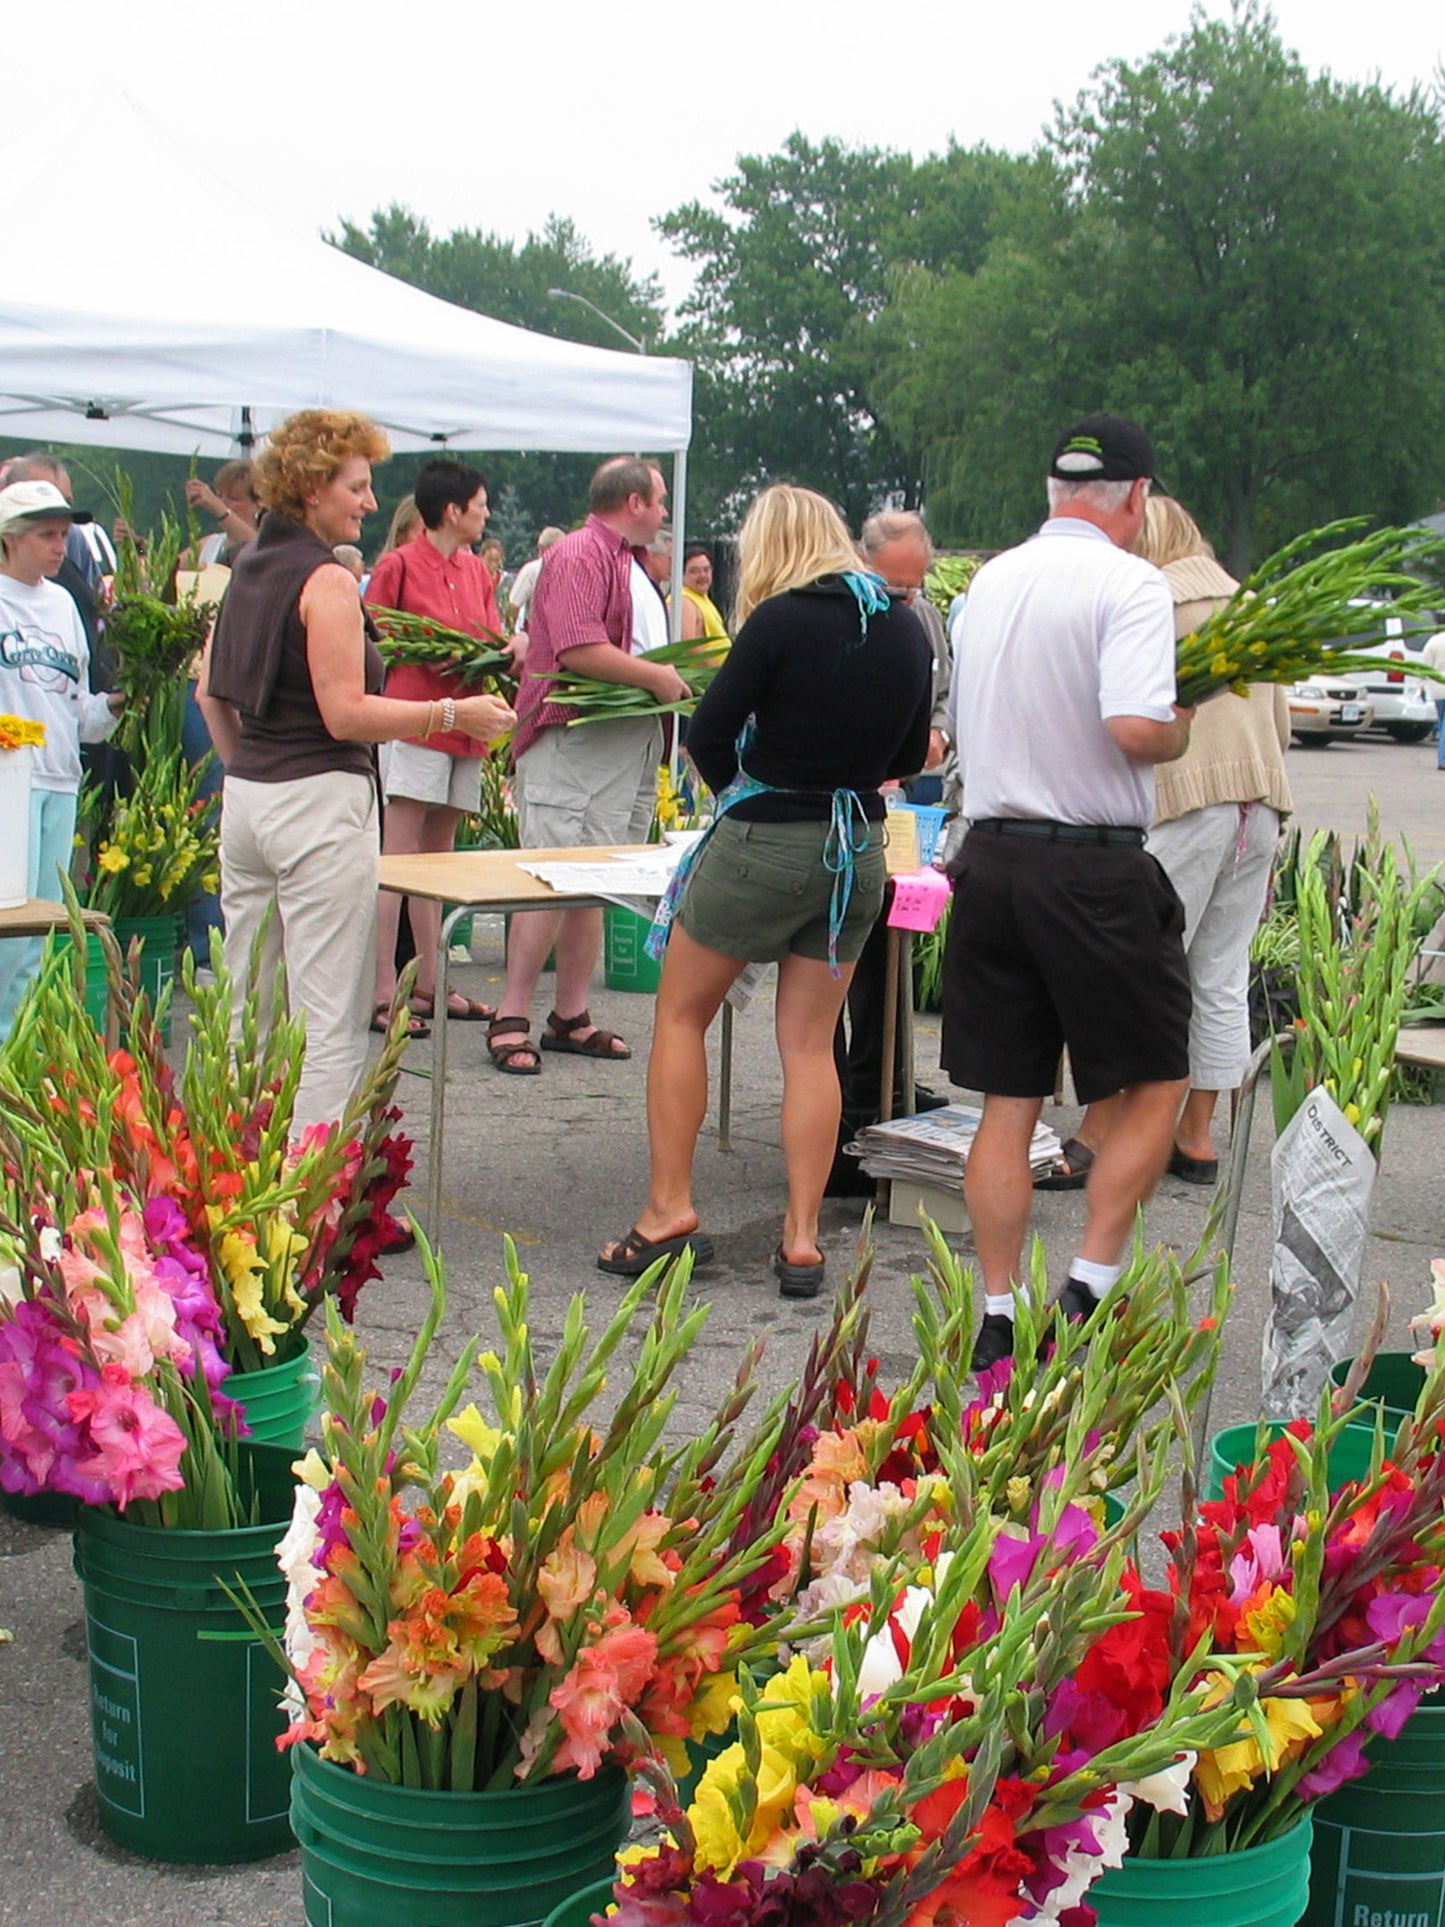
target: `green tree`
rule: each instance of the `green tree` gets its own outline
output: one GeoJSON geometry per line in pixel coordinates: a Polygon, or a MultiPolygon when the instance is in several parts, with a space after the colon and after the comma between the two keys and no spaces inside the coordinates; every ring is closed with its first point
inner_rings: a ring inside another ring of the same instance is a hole
{"type": "Polygon", "coordinates": [[[740,155],[735,172],[716,185],[719,206],[690,201],[655,224],[697,273],[694,291],[682,306],[677,346],[698,364],[695,477],[700,499],[717,512],[732,510],[769,479],[789,478],[815,487],[835,498],[854,522],[894,491],[916,501],[921,479],[915,451],[880,425],[871,392],[875,355],[870,326],[888,302],[891,277],[903,263],[978,265],[1000,206],[1018,192],[1032,165],[984,150],[951,149],[920,164],[899,153],[809,140],[795,131],[776,155],[740,155]]]}
{"type": "Polygon", "coordinates": [[[1233,569],[1296,529],[1347,511],[1403,520],[1431,505],[1441,482],[1445,394],[1445,152],[1438,100],[1310,75],[1283,45],[1268,13],[1242,4],[1227,22],[1195,15],[1188,32],[1139,65],[1112,61],[1056,124],[1046,144],[1064,182],[1050,219],[997,238],[978,273],[912,278],[885,322],[884,419],[926,446],[926,469],[951,530],[980,540],[1010,539],[1030,464],[1036,505],[1046,448],[1070,415],[1105,406],[1136,414],[1155,433],[1166,483],[1195,510],[1233,569]],[[980,479],[997,484],[988,503],[980,479]]]}

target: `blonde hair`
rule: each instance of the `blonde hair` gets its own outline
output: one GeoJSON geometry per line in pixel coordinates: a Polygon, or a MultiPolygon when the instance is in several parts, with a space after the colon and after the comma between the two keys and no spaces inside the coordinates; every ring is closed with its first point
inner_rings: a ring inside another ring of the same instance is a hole
{"type": "Polygon", "coordinates": [[[312,408],[290,416],[271,431],[268,443],[254,463],[254,491],[262,507],[304,522],[308,495],[331,481],[346,461],[357,457],[373,463],[386,459],[391,449],[385,434],[368,417],[356,412],[312,408]]]}
{"type": "Polygon", "coordinates": [[[380,554],[385,554],[409,541],[422,525],[421,515],[413,495],[408,493],[400,499],[393,513],[380,554]]]}
{"type": "Polygon", "coordinates": [[[815,492],[788,484],[776,484],[764,490],[754,501],[741,528],[738,547],[739,575],[733,625],[738,627],[763,600],[815,581],[823,576],[858,569],[858,558],[846,525],[834,505],[815,492]]]}
{"type": "Polygon", "coordinates": [[[1190,515],[1178,502],[1168,497],[1151,495],[1147,500],[1145,518],[1137,544],[1137,552],[1146,560],[1161,568],[1186,556],[1201,555],[1213,558],[1215,552],[1190,515]]]}

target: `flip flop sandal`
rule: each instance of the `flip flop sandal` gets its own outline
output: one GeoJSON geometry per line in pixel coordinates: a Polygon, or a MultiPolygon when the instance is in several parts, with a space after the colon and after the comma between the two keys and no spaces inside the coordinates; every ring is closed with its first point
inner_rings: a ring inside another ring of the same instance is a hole
{"type": "Polygon", "coordinates": [[[1168,1174],[1187,1183],[1204,1186],[1216,1184],[1218,1177],[1218,1159],[1196,1159],[1175,1149],[1171,1155],[1166,1169],[1168,1174]]]}
{"type": "MultiPolygon", "coordinates": [[[[446,1015],[450,1022],[492,1022],[497,1014],[496,1009],[468,997],[461,998],[464,1009],[453,1008],[450,999],[452,994],[460,997],[460,993],[449,993],[446,1015]]],[[[432,1019],[435,1015],[435,995],[415,992],[411,1001],[412,1010],[423,1019],[432,1019]]]]}
{"type": "Polygon", "coordinates": [[[1048,1191],[1071,1191],[1085,1188],[1095,1155],[1089,1146],[1072,1137],[1061,1146],[1060,1157],[1066,1169],[1052,1171],[1034,1180],[1032,1188],[1048,1191]]]}
{"type": "Polygon", "coordinates": [[[599,1255],[596,1262],[598,1268],[610,1274],[627,1277],[638,1277],[660,1258],[667,1256],[678,1257],[690,1249],[696,1266],[712,1262],[714,1249],[711,1239],[697,1231],[654,1241],[646,1239],[635,1226],[628,1234],[613,1245],[610,1256],[599,1255]]]}
{"type": "Polygon", "coordinates": [[[779,1282],[780,1296],[800,1299],[817,1297],[821,1291],[824,1279],[826,1261],[822,1258],[812,1264],[794,1264],[787,1260],[780,1245],[774,1254],[773,1271],[779,1282]]]}
{"type": "MultiPolygon", "coordinates": [[[[369,1025],[370,1032],[384,1036],[389,1035],[390,1023],[390,1003],[382,1003],[375,1006],[369,1025]]],[[[405,1034],[409,1041],[420,1041],[431,1035],[431,1026],[413,1013],[409,1019],[405,1034]]]]}
{"type": "Polygon", "coordinates": [[[589,1029],[593,1024],[589,1011],[585,1010],[570,1019],[562,1019],[555,1010],[550,1013],[539,1041],[542,1050],[622,1062],[632,1056],[631,1049],[612,1031],[598,1027],[582,1042],[575,1038],[576,1031],[589,1029]],[[617,1051],[612,1048],[614,1043],[623,1043],[623,1048],[617,1051]]]}
{"type": "Polygon", "coordinates": [[[495,1068],[504,1074],[516,1076],[540,1075],[541,1067],[536,1045],[530,1040],[530,1022],[522,1017],[501,1017],[493,1020],[487,1034],[487,1047],[495,1068]],[[517,1061],[530,1058],[530,1062],[517,1061]]]}

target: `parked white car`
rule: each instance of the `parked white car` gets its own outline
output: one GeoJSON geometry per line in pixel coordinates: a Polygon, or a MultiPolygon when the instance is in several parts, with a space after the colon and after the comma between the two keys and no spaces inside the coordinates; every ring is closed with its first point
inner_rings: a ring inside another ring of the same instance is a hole
{"type": "Polygon", "coordinates": [[[1400,743],[1424,742],[1436,725],[1435,692],[1445,686],[1428,683],[1410,671],[1411,658],[1418,655],[1438,625],[1429,615],[1404,617],[1383,614],[1380,639],[1373,643],[1362,642],[1354,651],[1379,657],[1381,668],[1377,671],[1357,671],[1329,679],[1332,685],[1348,686],[1373,708],[1373,725],[1400,743]]]}
{"type": "Polygon", "coordinates": [[[1375,717],[1370,701],[1341,677],[1331,677],[1328,681],[1322,676],[1290,687],[1287,693],[1290,727],[1293,735],[1302,747],[1319,747],[1335,740],[1351,740],[1369,727],[1375,717]]]}

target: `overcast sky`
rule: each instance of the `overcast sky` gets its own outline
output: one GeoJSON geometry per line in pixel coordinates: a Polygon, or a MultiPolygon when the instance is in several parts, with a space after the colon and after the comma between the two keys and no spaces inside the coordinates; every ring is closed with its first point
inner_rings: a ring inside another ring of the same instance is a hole
{"type": "MultiPolygon", "coordinates": [[[[1187,25],[1189,0],[1003,0],[981,7],[976,0],[746,0],[610,11],[603,0],[549,0],[546,5],[320,6],[312,0],[252,0],[220,7],[194,0],[72,0],[64,8],[10,7],[4,34],[6,129],[65,121],[67,101],[93,79],[120,86],[211,163],[319,228],[400,200],[440,231],[475,225],[519,239],[554,212],[570,215],[593,246],[660,273],[672,301],[686,291],[688,272],[651,231],[650,218],[709,190],[740,152],[772,152],[791,130],[924,154],[955,140],[1021,151],[1034,144],[1058,100],[1071,101],[1101,61],[1145,56],[1187,25]]],[[[1281,0],[1275,11],[1284,37],[1310,67],[1352,80],[1377,76],[1400,91],[1435,78],[1445,50],[1445,10],[1424,0],[1281,0]]],[[[134,211],[139,248],[191,224],[181,197],[134,211]]],[[[83,225],[65,209],[58,243],[83,246],[83,225]]],[[[98,177],[93,218],[116,217],[98,177]]]]}

